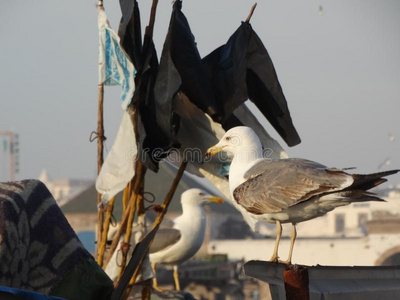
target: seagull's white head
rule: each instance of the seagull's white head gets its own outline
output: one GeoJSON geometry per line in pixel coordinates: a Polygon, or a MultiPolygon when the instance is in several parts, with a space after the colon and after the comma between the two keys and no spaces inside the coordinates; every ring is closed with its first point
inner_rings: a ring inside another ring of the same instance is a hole
{"type": "Polygon", "coordinates": [[[262,148],[260,140],[253,130],[249,127],[243,126],[239,126],[231,129],[226,132],[219,142],[219,143],[212,147],[207,150],[206,155],[213,156],[218,153],[222,151],[231,152],[234,156],[240,153],[245,152],[250,155],[253,152],[254,155],[258,157],[262,148]]]}
{"type": "Polygon", "coordinates": [[[181,201],[182,205],[186,204],[193,205],[203,205],[209,202],[221,203],[224,201],[219,197],[207,194],[206,192],[202,190],[197,188],[193,188],[186,191],[181,195],[181,201]]]}

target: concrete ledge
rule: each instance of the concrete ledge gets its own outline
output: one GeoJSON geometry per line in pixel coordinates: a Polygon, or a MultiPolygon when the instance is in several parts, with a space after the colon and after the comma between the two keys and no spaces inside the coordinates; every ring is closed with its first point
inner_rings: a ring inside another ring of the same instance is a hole
{"type": "MultiPolygon", "coordinates": [[[[309,283],[309,292],[311,300],[325,300],[368,299],[400,299],[400,266],[365,267],[329,266],[306,266],[308,271],[309,283]]],[[[284,278],[284,271],[288,269],[286,265],[262,261],[250,261],[244,265],[244,270],[246,275],[260,280],[270,284],[271,296],[273,300],[282,299],[286,299],[285,283],[284,278]]]]}

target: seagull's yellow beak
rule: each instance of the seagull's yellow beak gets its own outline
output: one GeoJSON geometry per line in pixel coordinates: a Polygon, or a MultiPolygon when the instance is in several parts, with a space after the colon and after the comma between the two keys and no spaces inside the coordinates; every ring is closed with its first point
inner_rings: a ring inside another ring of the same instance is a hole
{"type": "Polygon", "coordinates": [[[218,153],[222,151],[225,146],[226,148],[226,145],[222,146],[215,145],[215,146],[209,148],[206,152],[206,156],[212,157],[213,156],[218,153]]]}
{"type": "Polygon", "coordinates": [[[222,203],[224,202],[222,198],[216,196],[212,196],[210,197],[206,197],[205,199],[210,202],[218,203],[222,203]]]}

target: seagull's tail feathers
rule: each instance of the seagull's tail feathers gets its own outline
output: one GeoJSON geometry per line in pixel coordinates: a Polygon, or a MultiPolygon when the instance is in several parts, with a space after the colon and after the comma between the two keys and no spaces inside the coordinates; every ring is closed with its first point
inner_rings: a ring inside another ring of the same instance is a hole
{"type": "Polygon", "coordinates": [[[400,170],[389,170],[391,171],[387,171],[369,174],[364,175],[358,174],[354,174],[352,175],[354,180],[353,184],[347,188],[346,187],[345,191],[349,191],[358,190],[365,191],[377,186],[387,181],[388,180],[382,177],[384,177],[398,173],[400,170]]]}
{"type": "Polygon", "coordinates": [[[347,201],[351,203],[352,202],[362,202],[371,201],[386,202],[386,201],[380,198],[375,194],[364,190],[350,190],[346,191],[343,191],[338,194],[347,201]]]}

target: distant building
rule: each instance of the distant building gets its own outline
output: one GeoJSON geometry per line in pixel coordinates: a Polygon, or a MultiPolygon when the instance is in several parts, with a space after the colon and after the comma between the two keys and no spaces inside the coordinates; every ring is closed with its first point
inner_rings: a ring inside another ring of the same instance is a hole
{"type": "MultiPolygon", "coordinates": [[[[294,263],[310,265],[320,264],[325,265],[400,265],[400,185],[389,189],[374,191],[387,202],[376,202],[356,203],[338,208],[322,217],[298,224],[298,237],[296,241],[293,258],[294,263]]],[[[254,259],[263,260],[268,260],[272,253],[275,241],[275,224],[260,223],[257,228],[266,238],[242,241],[230,239],[210,241],[208,250],[210,254],[227,254],[230,259],[242,259],[246,261],[254,259]]],[[[284,232],[279,249],[280,259],[286,259],[289,247],[290,225],[284,224],[284,232]]]]}
{"type": "Polygon", "coordinates": [[[93,180],[88,180],[66,179],[60,179],[52,180],[48,173],[47,169],[43,169],[38,179],[43,182],[47,187],[60,207],[64,205],[69,201],[88,188],[93,184],[93,180]]]}
{"type": "MultiPolygon", "coordinates": [[[[61,208],[69,222],[75,231],[90,251],[94,252],[95,233],[97,222],[97,192],[93,184],[77,195],[70,201],[61,208]]],[[[199,252],[203,253],[207,251],[207,244],[211,239],[222,238],[225,234],[216,229],[223,223],[225,229],[227,238],[245,238],[252,235],[248,227],[244,222],[239,212],[229,204],[225,203],[211,203],[206,206],[208,222],[206,230],[205,243],[199,252]],[[232,222],[234,225],[234,230],[228,225],[232,222]]],[[[148,170],[145,177],[145,185],[144,190],[145,206],[147,207],[153,204],[162,204],[176,173],[176,168],[161,162],[158,174],[148,170]]],[[[185,173],[182,178],[178,186],[174,196],[168,208],[167,218],[172,219],[181,214],[182,210],[180,202],[181,194],[188,189],[193,188],[201,188],[211,195],[216,193],[194,177],[185,173]]],[[[113,214],[116,221],[121,220],[122,212],[122,191],[116,197],[113,214]]]]}

